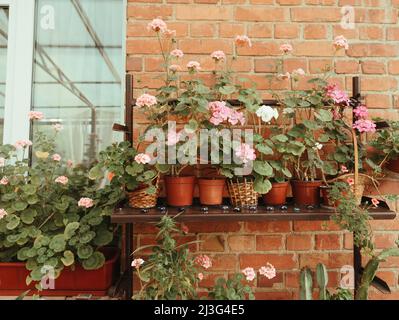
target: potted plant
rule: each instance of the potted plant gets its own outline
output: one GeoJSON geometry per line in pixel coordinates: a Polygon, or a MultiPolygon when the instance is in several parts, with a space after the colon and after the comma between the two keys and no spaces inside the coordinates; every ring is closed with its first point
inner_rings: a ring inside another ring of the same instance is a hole
{"type": "MultiPolygon", "coordinates": [[[[0,201],[0,275],[2,285],[1,294],[14,294],[31,288],[46,289],[45,294],[75,294],[82,293],[105,294],[112,283],[112,274],[118,258],[118,250],[110,250],[104,247],[112,243],[115,231],[110,223],[110,216],[114,208],[123,196],[120,188],[102,187],[89,179],[87,169],[79,166],[73,167],[70,161],[65,161],[55,151],[54,138],[37,131],[35,135],[35,143],[32,147],[33,160],[31,165],[28,157],[31,141],[18,141],[14,146],[4,145],[0,147],[1,162],[0,175],[0,192],[2,196],[0,201]]],[[[61,125],[55,125],[55,135],[61,129],[61,125]]],[[[34,119],[39,119],[37,112],[34,119]]]]}
{"type": "MultiPolygon", "coordinates": [[[[388,125],[388,127],[378,130],[370,142],[370,146],[376,151],[375,158],[375,162],[379,164],[380,168],[386,164],[387,169],[395,173],[399,173],[399,121],[384,120],[388,125]]],[[[378,118],[373,120],[377,122],[382,120],[378,118]]]]}
{"type": "Polygon", "coordinates": [[[106,176],[113,188],[121,188],[126,191],[129,205],[133,208],[145,209],[157,206],[157,201],[160,189],[159,186],[159,173],[155,166],[150,164],[152,160],[150,156],[144,153],[140,153],[131,146],[130,142],[122,142],[113,144],[100,153],[98,163],[89,171],[89,177],[94,180],[98,179],[102,179],[106,176]]]}
{"type": "MultiPolygon", "coordinates": [[[[136,257],[131,264],[134,268],[140,281],[140,289],[134,294],[133,299],[140,300],[187,300],[200,299],[197,291],[198,285],[206,276],[206,272],[211,271],[212,265],[212,259],[206,255],[199,255],[195,256],[190,250],[190,245],[198,243],[198,241],[187,242],[177,245],[176,236],[181,236],[189,233],[187,226],[178,227],[174,217],[164,215],[157,226],[158,230],[156,244],[139,248],[132,254],[136,257]],[[151,253],[143,259],[137,255],[144,249],[152,249],[151,253]]],[[[257,271],[251,267],[247,267],[240,272],[234,274],[227,279],[223,277],[215,279],[215,285],[211,288],[206,296],[202,296],[201,299],[227,300],[235,300],[254,299],[253,289],[252,285],[258,274],[269,279],[273,279],[276,275],[276,269],[269,263],[267,263],[257,271]]]]}

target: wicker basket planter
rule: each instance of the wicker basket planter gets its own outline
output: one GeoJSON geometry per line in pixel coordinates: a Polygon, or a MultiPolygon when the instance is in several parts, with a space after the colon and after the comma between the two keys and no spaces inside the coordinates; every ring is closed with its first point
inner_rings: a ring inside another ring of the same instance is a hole
{"type": "Polygon", "coordinates": [[[257,206],[258,202],[258,193],[254,189],[254,179],[250,177],[243,177],[241,178],[229,179],[227,184],[230,197],[232,205],[238,207],[257,206]]]}
{"type": "Polygon", "coordinates": [[[148,187],[148,185],[140,187],[140,188],[131,192],[127,192],[128,202],[130,207],[140,209],[144,209],[156,207],[158,198],[160,192],[159,181],[159,176],[155,181],[155,186],[157,191],[153,194],[148,194],[146,191],[148,187]]]}

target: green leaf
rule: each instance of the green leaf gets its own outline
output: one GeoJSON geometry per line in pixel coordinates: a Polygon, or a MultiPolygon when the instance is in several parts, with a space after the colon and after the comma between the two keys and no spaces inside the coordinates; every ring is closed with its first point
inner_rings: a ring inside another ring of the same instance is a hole
{"type": "Polygon", "coordinates": [[[273,152],[272,148],[271,148],[265,144],[258,144],[257,146],[256,144],[256,149],[263,154],[268,155],[272,155],[273,153],[273,152]]]}
{"type": "Polygon", "coordinates": [[[30,185],[25,185],[22,187],[21,188],[23,192],[27,195],[33,195],[35,194],[37,189],[36,188],[34,185],[28,184],[30,185]]]}
{"type": "Polygon", "coordinates": [[[18,211],[22,211],[24,210],[28,207],[28,203],[21,201],[16,201],[18,202],[14,202],[12,206],[14,210],[18,211]]]}
{"type": "Polygon", "coordinates": [[[61,260],[65,267],[66,265],[67,267],[73,265],[75,260],[73,252],[69,250],[65,251],[64,252],[64,257],[61,258],[61,260]]]}
{"type": "Polygon", "coordinates": [[[28,224],[32,224],[34,222],[35,218],[37,215],[37,211],[32,209],[28,209],[28,210],[23,211],[21,215],[21,219],[23,223],[28,224]]]}
{"type": "Polygon", "coordinates": [[[104,265],[105,261],[105,256],[100,252],[95,252],[91,257],[87,259],[82,261],[82,265],[84,269],[89,270],[95,270],[100,268],[104,265]]]}
{"type": "Polygon", "coordinates": [[[82,245],[78,247],[77,253],[80,259],[86,259],[90,257],[93,253],[94,251],[92,246],[88,245],[82,245]]]}
{"type": "Polygon", "coordinates": [[[280,135],[273,136],[271,139],[271,140],[281,142],[283,143],[288,141],[289,140],[287,136],[283,134],[278,134],[280,135]]]}
{"type": "Polygon", "coordinates": [[[266,178],[261,177],[257,176],[255,179],[254,184],[254,190],[259,193],[261,194],[265,194],[269,192],[271,190],[272,186],[271,182],[266,178]]]}
{"type": "Polygon", "coordinates": [[[100,179],[104,177],[104,173],[101,167],[101,166],[98,165],[94,167],[89,171],[89,179],[93,180],[100,179]]]}
{"type": "Polygon", "coordinates": [[[59,235],[55,235],[51,240],[49,244],[49,248],[55,252],[60,252],[65,250],[66,243],[65,238],[63,234],[57,234],[59,235]]]}
{"type": "Polygon", "coordinates": [[[7,223],[6,228],[9,230],[13,230],[18,227],[18,226],[20,223],[20,218],[14,215],[11,215],[9,218],[9,222],[7,223]]]}
{"type": "Polygon", "coordinates": [[[186,124],[184,128],[187,133],[193,133],[198,129],[198,125],[199,126],[197,121],[193,119],[192,119],[187,123],[189,124],[186,124]]]}
{"type": "Polygon", "coordinates": [[[262,176],[267,176],[269,177],[273,175],[273,169],[268,162],[264,161],[256,160],[254,162],[254,171],[262,176]]]}
{"type": "Polygon", "coordinates": [[[71,238],[79,228],[80,224],[79,222],[72,222],[66,225],[64,232],[64,238],[67,240],[71,238]]]}
{"type": "Polygon", "coordinates": [[[316,112],[315,113],[315,117],[320,120],[324,122],[328,122],[332,121],[333,117],[333,113],[328,110],[321,109],[316,112]]]}
{"type": "Polygon", "coordinates": [[[96,236],[93,241],[95,245],[101,247],[109,244],[113,239],[113,233],[105,229],[101,229],[97,232],[96,236]]]}
{"type": "Polygon", "coordinates": [[[131,162],[133,163],[125,168],[127,169],[125,169],[128,174],[132,176],[136,176],[140,173],[144,171],[144,165],[136,162],[131,162]]]}
{"type": "Polygon", "coordinates": [[[229,95],[233,94],[236,90],[237,89],[233,86],[225,86],[220,88],[219,87],[219,92],[224,95],[229,95]]]}

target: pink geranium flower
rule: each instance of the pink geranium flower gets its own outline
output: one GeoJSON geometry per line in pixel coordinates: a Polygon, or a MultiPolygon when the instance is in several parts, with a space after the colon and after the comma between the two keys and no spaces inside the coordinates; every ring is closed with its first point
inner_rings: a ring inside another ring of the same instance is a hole
{"type": "Polygon", "coordinates": [[[195,258],[195,263],[200,266],[204,268],[204,269],[208,269],[212,267],[212,262],[208,255],[200,255],[195,258]]]}
{"type": "Polygon", "coordinates": [[[249,162],[255,160],[256,158],[255,150],[249,145],[244,143],[242,143],[236,151],[235,154],[244,164],[249,162]]]}
{"type": "Polygon", "coordinates": [[[141,107],[151,107],[157,104],[157,100],[156,97],[149,94],[144,94],[137,98],[136,102],[136,106],[141,107]]]}
{"type": "Polygon", "coordinates": [[[54,154],[52,157],[53,161],[59,162],[60,160],[61,162],[61,156],[58,154],[54,154]]]}
{"type": "Polygon", "coordinates": [[[372,120],[360,119],[353,124],[353,128],[358,130],[361,134],[362,132],[369,133],[374,133],[376,130],[376,125],[372,120]]]}
{"type": "Polygon", "coordinates": [[[32,146],[32,142],[29,140],[18,140],[14,145],[16,149],[20,149],[25,148],[31,146],[32,146]]]}
{"type": "Polygon", "coordinates": [[[175,145],[180,141],[182,132],[178,132],[178,133],[174,130],[169,130],[167,134],[167,138],[166,145],[170,146],[174,146],[175,145]]]}
{"type": "Polygon", "coordinates": [[[32,120],[42,120],[44,118],[44,114],[41,112],[36,111],[32,111],[28,113],[29,119],[32,120]]]}
{"type": "Polygon", "coordinates": [[[150,30],[152,30],[156,32],[160,32],[164,33],[168,30],[167,25],[162,19],[158,18],[155,18],[157,19],[153,19],[147,26],[147,29],[150,30]]]}
{"type": "Polygon", "coordinates": [[[248,267],[244,269],[243,268],[242,272],[245,276],[247,281],[253,281],[256,277],[256,273],[254,269],[255,268],[249,267],[248,267]]]}
{"type": "Polygon", "coordinates": [[[350,100],[348,96],[344,91],[340,90],[337,84],[331,84],[326,87],[326,95],[333,100],[335,104],[342,104],[349,105],[349,100],[350,100]]]}
{"type": "Polygon", "coordinates": [[[93,206],[94,205],[94,201],[90,198],[84,197],[79,200],[78,205],[80,207],[89,208],[93,206]]]}
{"type": "Polygon", "coordinates": [[[202,281],[204,277],[203,273],[198,273],[197,278],[198,276],[199,281],[202,281]]]}
{"type": "Polygon", "coordinates": [[[353,184],[354,186],[354,182],[355,182],[353,178],[348,178],[347,181],[348,184],[352,186],[353,184]]]}
{"type": "Polygon", "coordinates": [[[136,155],[134,159],[137,163],[142,164],[146,164],[150,162],[151,161],[151,157],[148,155],[143,153],[139,153],[141,154],[136,155]]]}
{"type": "Polygon", "coordinates": [[[197,61],[189,61],[187,64],[187,68],[191,71],[199,71],[201,70],[201,66],[199,62],[197,61]]]}
{"type": "Polygon", "coordinates": [[[57,183],[59,183],[65,185],[68,183],[69,179],[65,176],[61,176],[55,179],[56,184],[57,183]]]}
{"type": "Polygon", "coordinates": [[[368,117],[368,110],[366,106],[362,105],[360,106],[359,106],[353,110],[353,114],[354,113],[356,117],[360,118],[364,118],[363,119],[368,117]]]}
{"type": "Polygon", "coordinates": [[[143,259],[139,258],[135,259],[132,262],[131,266],[136,268],[137,270],[145,261],[143,259]]]}
{"type": "Polygon", "coordinates": [[[10,180],[6,177],[3,177],[0,181],[0,185],[8,185],[9,181],[10,180]]]}
{"type": "Polygon", "coordinates": [[[3,209],[0,209],[0,219],[2,219],[8,215],[7,211],[3,209]]]}
{"type": "Polygon", "coordinates": [[[224,52],[220,50],[216,51],[215,51],[211,54],[211,58],[215,60],[217,62],[222,60],[226,60],[226,56],[224,52]]]}
{"type": "Polygon", "coordinates": [[[237,46],[242,47],[249,46],[247,47],[252,47],[252,43],[249,37],[245,35],[237,35],[235,39],[235,42],[237,46]]]}
{"type": "Polygon", "coordinates": [[[273,279],[276,275],[276,270],[272,264],[268,263],[267,264],[266,266],[262,266],[259,270],[259,273],[264,276],[268,278],[269,279],[273,279]]]}
{"type": "Polygon", "coordinates": [[[73,167],[73,161],[71,160],[67,160],[67,165],[69,168],[73,167]]]}
{"type": "Polygon", "coordinates": [[[170,54],[175,57],[178,58],[182,58],[184,55],[183,51],[179,49],[175,49],[171,51],[170,54]]]}
{"type": "Polygon", "coordinates": [[[294,70],[292,72],[293,77],[294,76],[304,76],[306,74],[304,70],[302,68],[299,68],[294,70]]]}
{"type": "Polygon", "coordinates": [[[380,204],[379,200],[378,200],[374,198],[371,200],[371,201],[374,206],[377,207],[378,207],[379,202],[380,204]]]}
{"type": "Polygon", "coordinates": [[[348,40],[342,35],[338,35],[340,36],[335,37],[334,42],[334,47],[338,50],[342,48],[345,48],[343,49],[348,50],[349,48],[348,40]]]}
{"type": "Polygon", "coordinates": [[[342,165],[341,166],[341,171],[342,173],[346,173],[349,172],[349,171],[346,166],[342,165]]]}
{"type": "Polygon", "coordinates": [[[239,123],[242,125],[246,124],[245,123],[245,119],[244,114],[233,109],[231,109],[230,115],[228,121],[229,123],[233,125],[237,125],[239,123]]]}
{"type": "Polygon", "coordinates": [[[170,65],[169,68],[170,71],[174,73],[175,73],[181,70],[181,67],[178,65],[170,65]]]}
{"type": "Polygon", "coordinates": [[[285,43],[287,44],[282,44],[280,47],[280,51],[281,51],[285,54],[289,53],[293,51],[293,48],[291,44],[289,44],[285,43]]]}

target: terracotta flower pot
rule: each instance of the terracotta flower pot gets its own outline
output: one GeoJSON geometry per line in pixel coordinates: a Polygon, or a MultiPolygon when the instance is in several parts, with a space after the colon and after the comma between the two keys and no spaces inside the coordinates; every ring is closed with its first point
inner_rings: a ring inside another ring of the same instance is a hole
{"type": "Polygon", "coordinates": [[[387,164],[387,169],[393,172],[398,173],[399,173],[399,158],[390,160],[389,161],[387,164]]]}
{"type": "Polygon", "coordinates": [[[272,183],[272,188],[268,193],[263,195],[263,199],[265,204],[268,205],[274,205],[272,206],[282,205],[286,203],[287,192],[289,183],[288,182],[284,182],[280,183],[274,182],[276,183],[272,183]]]}
{"type": "Polygon", "coordinates": [[[195,184],[195,180],[196,180],[194,176],[183,176],[177,177],[169,176],[165,176],[166,197],[168,205],[173,206],[188,206],[192,205],[193,201],[194,192],[195,184]]]}
{"type": "Polygon", "coordinates": [[[320,186],[322,185],[322,181],[306,181],[292,180],[291,183],[294,200],[297,205],[311,205],[315,206],[320,204],[320,186]]]}
{"type": "MultiPolygon", "coordinates": [[[[40,294],[46,296],[75,296],[81,294],[91,294],[95,296],[102,296],[107,295],[109,289],[112,285],[114,281],[115,271],[118,265],[119,251],[117,248],[107,248],[102,250],[106,258],[104,266],[96,270],[85,270],[81,265],[77,264],[74,269],[68,267],[64,269],[59,277],[54,282],[54,289],[43,290],[40,294]]],[[[0,296],[16,296],[29,289],[31,289],[30,295],[37,293],[32,282],[28,287],[25,280],[29,273],[25,266],[25,262],[15,262],[11,263],[0,263],[0,296]]]]}
{"type": "Polygon", "coordinates": [[[223,178],[211,179],[213,178],[202,178],[198,180],[199,191],[200,203],[204,205],[218,205],[222,204],[223,200],[223,193],[225,185],[225,179],[223,178]]]}

